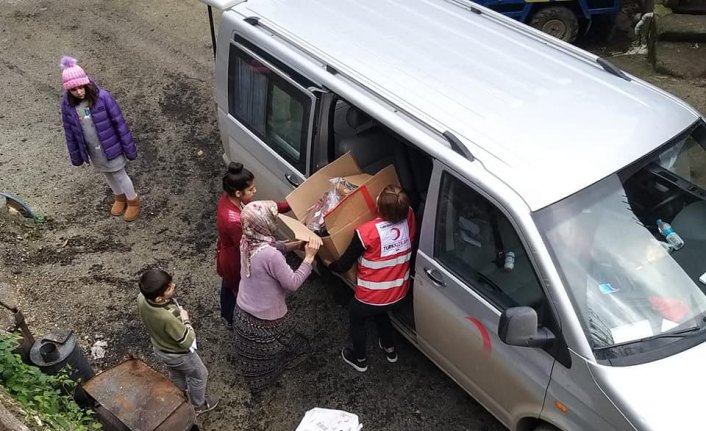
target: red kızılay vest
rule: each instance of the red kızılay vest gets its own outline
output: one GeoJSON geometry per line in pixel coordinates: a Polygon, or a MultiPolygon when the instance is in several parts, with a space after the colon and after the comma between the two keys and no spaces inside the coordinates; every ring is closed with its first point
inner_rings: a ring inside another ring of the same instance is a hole
{"type": "Polygon", "coordinates": [[[392,304],[404,298],[409,288],[410,264],[412,253],[412,245],[415,233],[415,219],[411,208],[406,220],[396,223],[387,222],[379,217],[360,226],[356,231],[365,249],[358,263],[358,275],[355,296],[359,301],[367,304],[380,306],[392,304]]]}

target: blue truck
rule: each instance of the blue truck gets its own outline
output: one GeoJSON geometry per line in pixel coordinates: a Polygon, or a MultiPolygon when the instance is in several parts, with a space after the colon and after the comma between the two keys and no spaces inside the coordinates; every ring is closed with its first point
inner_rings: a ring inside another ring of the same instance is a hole
{"type": "Polygon", "coordinates": [[[566,42],[572,42],[577,38],[580,28],[587,31],[593,18],[600,15],[609,16],[615,16],[620,8],[620,0],[519,0],[475,0],[476,3],[494,10],[507,16],[518,20],[566,42]]]}

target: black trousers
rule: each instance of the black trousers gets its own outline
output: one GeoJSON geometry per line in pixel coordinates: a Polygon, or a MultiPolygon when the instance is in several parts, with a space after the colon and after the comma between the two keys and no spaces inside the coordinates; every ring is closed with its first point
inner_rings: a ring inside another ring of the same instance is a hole
{"type": "Polygon", "coordinates": [[[232,289],[228,283],[224,279],[221,284],[220,295],[220,311],[221,315],[229,324],[233,325],[233,320],[234,308],[236,304],[236,291],[232,289]]]}
{"type": "Polygon", "coordinates": [[[361,359],[366,358],[366,346],[367,340],[366,323],[368,319],[372,317],[375,321],[378,333],[383,347],[389,348],[394,346],[393,339],[393,328],[388,313],[398,304],[394,304],[383,306],[376,306],[363,303],[353,298],[349,306],[350,330],[350,334],[353,348],[356,358],[361,359]]]}

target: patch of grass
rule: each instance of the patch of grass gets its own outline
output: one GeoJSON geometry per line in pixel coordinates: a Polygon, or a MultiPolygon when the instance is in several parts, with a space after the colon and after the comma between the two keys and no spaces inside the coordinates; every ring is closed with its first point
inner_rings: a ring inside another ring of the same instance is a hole
{"type": "Polygon", "coordinates": [[[30,425],[32,429],[44,431],[63,431],[67,430],[80,431],[101,430],[103,426],[95,420],[93,412],[81,408],[67,393],[73,393],[77,383],[68,377],[68,367],[64,368],[60,374],[55,376],[45,375],[39,368],[24,363],[15,351],[19,344],[19,335],[0,331],[0,383],[25,413],[25,422],[30,425]]]}

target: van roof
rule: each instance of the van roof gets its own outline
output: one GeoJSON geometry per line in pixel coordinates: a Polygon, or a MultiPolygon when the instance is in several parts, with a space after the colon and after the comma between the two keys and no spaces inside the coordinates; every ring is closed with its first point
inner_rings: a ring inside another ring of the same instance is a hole
{"type": "Polygon", "coordinates": [[[247,17],[259,17],[261,22],[319,60],[441,132],[447,130],[456,135],[485,168],[518,192],[533,211],[551,204],[613,173],[667,141],[697,120],[698,114],[676,98],[632,77],[624,79],[603,69],[595,56],[472,3],[450,0],[251,0],[234,6],[233,10],[247,17]]]}

